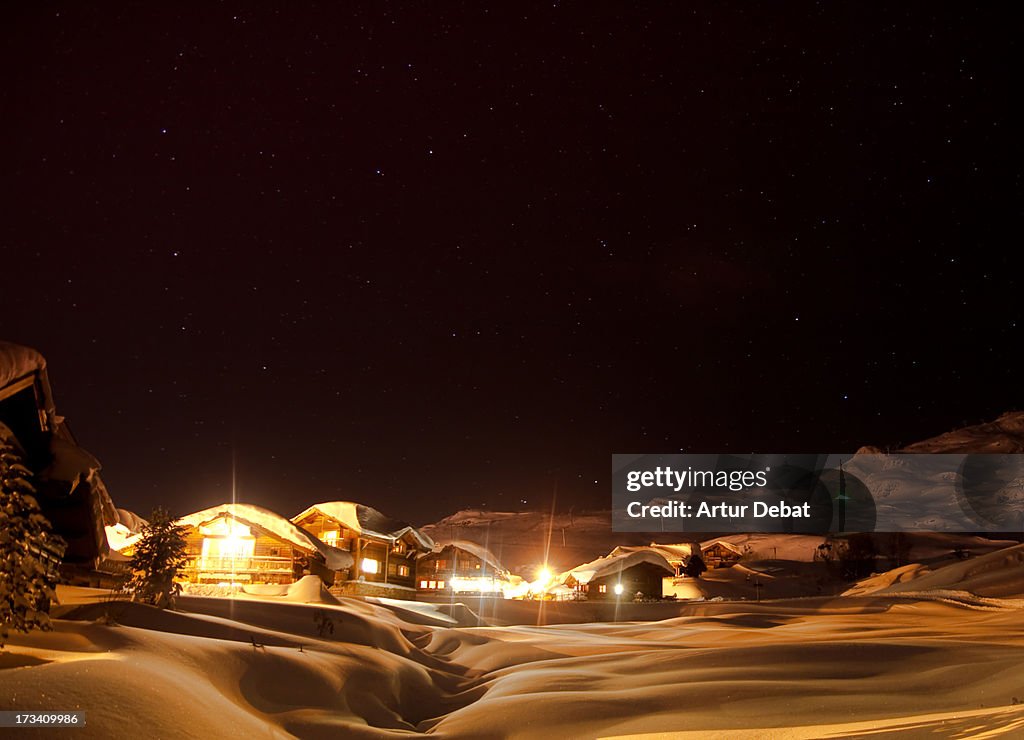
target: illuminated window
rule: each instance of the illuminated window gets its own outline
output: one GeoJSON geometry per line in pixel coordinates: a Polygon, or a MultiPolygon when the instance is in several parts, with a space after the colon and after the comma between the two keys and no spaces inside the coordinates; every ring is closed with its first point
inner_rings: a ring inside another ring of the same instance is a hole
{"type": "Polygon", "coordinates": [[[326,543],[332,546],[336,546],[339,538],[339,530],[327,530],[322,533],[322,540],[326,543]]]}
{"type": "Polygon", "coordinates": [[[409,576],[410,572],[409,566],[405,565],[398,565],[398,576],[405,577],[409,576]]]}
{"type": "Polygon", "coordinates": [[[601,593],[607,593],[607,585],[605,584],[600,584],[598,588],[600,594],[601,593]]]}
{"type": "Polygon", "coordinates": [[[424,580],[422,580],[418,583],[420,583],[419,587],[422,589],[427,589],[428,587],[428,581],[424,580]]]}
{"type": "Polygon", "coordinates": [[[361,563],[361,569],[364,573],[371,574],[376,574],[380,572],[380,562],[371,558],[364,558],[361,563]]]}
{"type": "Polygon", "coordinates": [[[438,581],[437,584],[437,588],[440,589],[444,589],[445,587],[445,581],[438,581]]]}
{"type": "Polygon", "coordinates": [[[428,588],[431,589],[436,589],[437,585],[436,581],[429,581],[429,585],[428,588]]]}
{"type": "Polygon", "coordinates": [[[255,537],[242,537],[231,535],[226,537],[205,537],[202,542],[202,558],[240,559],[252,557],[254,553],[255,537]]]}

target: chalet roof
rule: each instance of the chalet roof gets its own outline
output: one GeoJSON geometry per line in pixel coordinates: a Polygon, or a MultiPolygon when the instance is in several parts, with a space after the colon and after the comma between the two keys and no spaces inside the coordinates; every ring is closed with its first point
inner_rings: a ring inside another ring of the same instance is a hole
{"type": "Polygon", "coordinates": [[[643,550],[655,552],[665,558],[670,564],[685,562],[700,547],[699,543],[689,543],[667,544],[652,543],[646,546],[619,546],[611,551],[610,556],[620,555],[643,550]]]}
{"type": "Polygon", "coordinates": [[[443,552],[447,549],[452,547],[460,549],[471,554],[479,559],[497,573],[508,573],[508,571],[491,551],[485,547],[474,542],[462,540],[456,540],[441,545],[440,543],[434,546],[434,552],[437,553],[443,552]]]}
{"type": "Polygon", "coordinates": [[[578,583],[585,584],[597,578],[602,578],[616,574],[643,563],[649,563],[664,569],[668,574],[672,574],[676,571],[669,563],[664,556],[648,548],[637,548],[628,552],[616,552],[588,563],[580,565],[559,575],[557,581],[564,583],[571,575],[578,583]]]}
{"type": "Polygon", "coordinates": [[[43,371],[46,367],[46,360],[39,352],[31,348],[7,342],[0,341],[0,389],[12,381],[34,372],[43,371]]]}
{"type": "Polygon", "coordinates": [[[399,539],[408,533],[425,549],[432,549],[434,544],[431,539],[407,523],[388,517],[372,507],[348,501],[333,501],[315,504],[292,518],[293,522],[298,521],[316,511],[361,534],[394,541],[399,539]]]}
{"type": "Polygon", "coordinates": [[[221,516],[226,516],[247,525],[254,525],[265,530],[303,550],[317,552],[323,556],[328,568],[339,570],[351,567],[354,561],[351,554],[322,542],[316,537],[279,514],[255,505],[225,503],[180,518],[174,523],[185,526],[197,527],[221,516]]]}
{"type": "Polygon", "coordinates": [[[725,540],[717,539],[701,543],[701,548],[702,552],[706,551],[715,545],[719,545],[737,555],[743,555],[743,550],[740,546],[725,540]]]}

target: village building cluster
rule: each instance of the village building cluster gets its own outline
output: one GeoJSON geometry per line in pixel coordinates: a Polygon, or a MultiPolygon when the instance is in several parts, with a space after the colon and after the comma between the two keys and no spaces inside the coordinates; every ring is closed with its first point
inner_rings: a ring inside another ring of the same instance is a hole
{"type": "MultiPolygon", "coordinates": [[[[740,548],[726,541],[617,547],[605,556],[557,574],[544,568],[533,580],[510,572],[487,547],[463,539],[438,544],[414,526],[391,518],[369,506],[346,500],[316,503],[289,519],[262,507],[243,503],[224,503],[177,519],[175,523],[184,528],[187,559],[180,577],[185,584],[241,588],[291,584],[308,575],[318,576],[333,594],[413,599],[468,594],[502,598],[576,600],[650,599],[687,597],[687,564],[697,555],[707,567],[727,567],[743,557],[740,548]]],[[[107,565],[114,568],[127,562],[140,535],[129,533],[123,525],[106,527],[112,552],[107,565]]]]}

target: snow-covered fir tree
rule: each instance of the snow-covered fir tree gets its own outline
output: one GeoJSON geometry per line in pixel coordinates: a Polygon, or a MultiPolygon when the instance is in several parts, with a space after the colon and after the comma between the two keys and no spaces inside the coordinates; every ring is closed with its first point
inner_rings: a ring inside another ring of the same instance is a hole
{"type": "Polygon", "coordinates": [[[125,588],[132,594],[132,600],[155,605],[160,608],[173,607],[176,595],[180,592],[180,586],[175,580],[186,560],[185,527],[175,525],[166,511],[158,507],[152,512],[148,524],[142,528],[140,540],[135,544],[130,566],[133,573],[125,588]]]}
{"type": "Polygon", "coordinates": [[[31,471],[24,466],[20,450],[9,429],[0,423],[0,648],[5,644],[11,630],[27,632],[34,628],[51,629],[48,613],[58,576],[57,568],[64,551],[64,542],[52,532],[50,523],[42,514],[35,498],[31,471]]]}

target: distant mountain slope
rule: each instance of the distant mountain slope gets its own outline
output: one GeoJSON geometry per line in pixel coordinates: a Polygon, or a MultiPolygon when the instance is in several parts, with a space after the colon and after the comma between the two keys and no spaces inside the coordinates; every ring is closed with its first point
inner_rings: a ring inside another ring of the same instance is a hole
{"type": "Polygon", "coordinates": [[[993,422],[987,422],[951,431],[904,447],[901,452],[954,454],[959,453],[1024,453],[1024,411],[1006,412],[993,422]]]}

